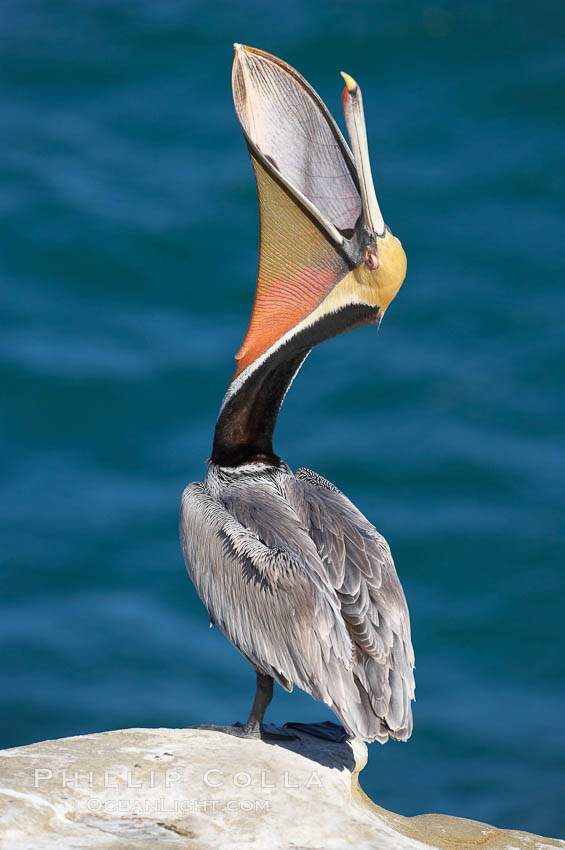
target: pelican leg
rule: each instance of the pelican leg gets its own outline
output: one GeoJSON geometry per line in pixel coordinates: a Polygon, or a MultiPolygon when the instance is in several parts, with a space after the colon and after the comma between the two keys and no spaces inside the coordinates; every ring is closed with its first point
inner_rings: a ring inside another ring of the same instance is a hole
{"type": "Polygon", "coordinates": [[[256,690],[254,700],[249,717],[245,725],[238,722],[231,726],[199,725],[190,728],[218,731],[238,737],[271,740],[296,740],[298,736],[291,731],[271,724],[263,724],[264,714],[273,697],[273,689],[274,681],[272,677],[256,671],[256,690]]]}
{"type": "Polygon", "coordinates": [[[274,682],[273,678],[269,676],[256,671],[256,690],[254,700],[248,720],[243,729],[246,736],[251,737],[261,737],[261,730],[264,714],[273,697],[273,686],[274,682]]]}
{"type": "Polygon", "coordinates": [[[296,740],[297,736],[292,731],[278,727],[273,724],[263,724],[263,718],[266,710],[272,699],[274,682],[272,677],[256,670],[256,688],[255,697],[247,723],[239,728],[241,737],[259,738],[265,740],[296,740]]]}

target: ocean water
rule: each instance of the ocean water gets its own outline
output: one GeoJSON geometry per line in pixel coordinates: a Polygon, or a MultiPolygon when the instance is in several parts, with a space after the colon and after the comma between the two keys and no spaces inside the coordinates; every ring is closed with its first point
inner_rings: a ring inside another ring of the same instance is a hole
{"type": "MultiPolygon", "coordinates": [[[[293,467],[308,465],[338,484],[389,539],[410,606],[418,670],[414,735],[408,744],[372,745],[362,784],[377,803],[406,815],[440,811],[555,836],[565,835],[565,642],[564,259],[565,9],[552,2],[359,2],[213,3],[136,0],[79,0],[57,3],[8,0],[3,5],[0,164],[1,590],[1,746],[130,726],[172,726],[246,719],[254,687],[253,671],[208,620],[184,569],[176,530],[183,486],[204,476],[216,416],[248,318],[256,271],[257,211],[251,168],[231,101],[232,42],[241,41],[276,53],[303,72],[340,121],[341,69],[362,84],[376,188],[386,220],[407,249],[409,276],[380,328],[359,330],[315,349],[290,391],[278,424],[276,448],[293,467]]],[[[278,689],[268,719],[326,719],[328,710],[297,690],[289,696],[278,689]]]]}

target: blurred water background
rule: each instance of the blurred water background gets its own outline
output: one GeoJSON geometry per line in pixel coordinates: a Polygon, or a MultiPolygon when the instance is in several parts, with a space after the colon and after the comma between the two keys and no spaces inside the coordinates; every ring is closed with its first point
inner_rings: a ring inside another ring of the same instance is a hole
{"type": "MultiPolygon", "coordinates": [[[[184,570],[176,532],[181,489],[204,474],[216,416],[249,315],[256,269],[257,215],[252,172],[231,101],[232,41],[242,41],[277,54],[305,73],[342,125],[340,69],[355,75],[363,87],[376,187],[386,219],[402,240],[409,259],[408,278],[380,328],[358,331],[317,348],[292,387],[279,422],[276,448],[293,467],[307,465],[333,480],[372,519],[391,545],[410,605],[417,662],[415,732],[409,744],[372,745],[363,787],[382,806],[407,815],[438,811],[556,836],[565,834],[565,616],[563,320],[565,9],[561,3],[480,2],[228,3],[98,0],[52,3],[5,0],[2,13],[0,114],[1,412],[1,745],[12,746],[52,737],[134,726],[172,726],[246,719],[255,683],[249,666],[209,622],[184,570]]],[[[289,696],[278,689],[268,719],[325,719],[330,713],[299,691],[289,696]]]]}

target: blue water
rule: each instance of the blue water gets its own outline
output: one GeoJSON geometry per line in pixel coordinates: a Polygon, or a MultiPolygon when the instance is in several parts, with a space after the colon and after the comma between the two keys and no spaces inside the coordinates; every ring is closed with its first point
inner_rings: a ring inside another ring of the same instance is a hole
{"type": "MultiPolygon", "coordinates": [[[[184,570],[177,537],[178,505],[184,484],[203,476],[218,409],[249,314],[256,266],[257,226],[253,176],[230,99],[231,42],[242,41],[277,53],[304,73],[339,117],[342,68],[363,86],[376,187],[386,219],[402,240],[410,262],[407,280],[381,327],[358,331],[317,348],[291,389],[278,425],[277,449],[292,466],[309,465],[343,488],[389,540],[409,599],[417,661],[415,732],[409,744],[372,745],[363,787],[382,806],[408,815],[438,811],[556,836],[565,835],[565,517],[564,377],[565,9],[551,2],[350,3],[209,3],[97,0],[54,3],[3,2],[0,161],[1,385],[0,404],[2,599],[1,745],[10,746],[47,738],[131,726],[174,726],[245,719],[254,687],[251,669],[208,621],[184,570]]],[[[298,691],[289,696],[278,690],[268,719],[324,719],[327,710],[298,691]]]]}

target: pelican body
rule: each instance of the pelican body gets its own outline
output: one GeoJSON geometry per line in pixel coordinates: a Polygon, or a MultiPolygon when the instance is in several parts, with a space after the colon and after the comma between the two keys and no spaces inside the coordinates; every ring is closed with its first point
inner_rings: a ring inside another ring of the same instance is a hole
{"type": "Polygon", "coordinates": [[[205,481],[188,485],[183,494],[180,521],[181,544],[188,572],[214,623],[257,671],[257,688],[250,716],[244,727],[223,727],[238,735],[261,736],[264,712],[272,697],[274,680],[289,692],[296,685],[331,708],[350,735],[368,741],[405,740],[411,735],[414,661],[407,605],[387,542],[345,495],[326,479],[306,468],[294,472],[273,450],[273,430],[286,392],[312,347],[331,337],[368,323],[378,323],[404,280],[407,262],[400,242],[385,225],[373,188],[360,87],[344,73],[343,106],[352,152],[321,99],[297,71],[274,56],[237,44],[232,79],[235,109],[245,137],[256,178],[260,219],[259,263],[255,299],[247,334],[236,356],[237,367],[220,410],[205,481]]]}

